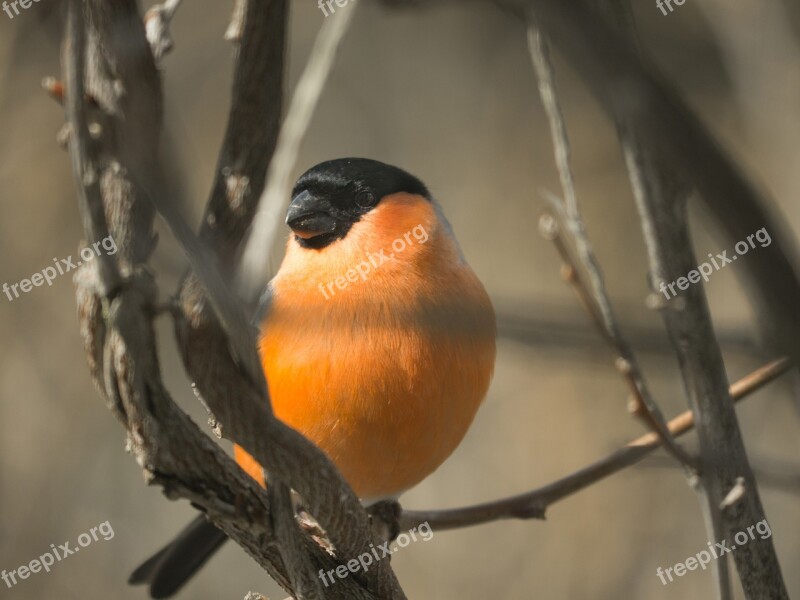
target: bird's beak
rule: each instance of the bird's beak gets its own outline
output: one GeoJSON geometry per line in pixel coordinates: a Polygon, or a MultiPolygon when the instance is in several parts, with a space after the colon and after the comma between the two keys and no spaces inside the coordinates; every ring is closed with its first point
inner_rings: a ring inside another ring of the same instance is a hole
{"type": "Polygon", "coordinates": [[[307,191],[303,191],[293,199],[288,209],[285,222],[299,238],[308,239],[324,234],[333,232],[336,228],[336,220],[326,211],[327,204],[315,197],[307,191]]]}

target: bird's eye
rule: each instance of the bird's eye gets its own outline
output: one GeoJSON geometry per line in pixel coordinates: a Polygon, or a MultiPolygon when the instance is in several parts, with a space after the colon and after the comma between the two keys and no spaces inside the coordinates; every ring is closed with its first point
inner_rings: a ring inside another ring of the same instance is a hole
{"type": "Polygon", "coordinates": [[[355,198],[356,204],[360,207],[366,208],[370,207],[374,205],[375,201],[374,195],[370,192],[366,190],[362,190],[357,192],[355,198]]]}

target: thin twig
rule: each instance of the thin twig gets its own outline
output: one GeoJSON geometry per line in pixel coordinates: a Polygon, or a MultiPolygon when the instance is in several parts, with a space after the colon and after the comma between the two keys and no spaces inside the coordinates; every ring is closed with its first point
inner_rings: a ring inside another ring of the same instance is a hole
{"type": "MultiPolygon", "coordinates": [[[[655,432],[649,432],[611,454],[552,483],[522,494],[482,504],[455,509],[414,511],[403,510],[399,523],[403,530],[427,522],[436,530],[460,528],[505,519],[519,519],[544,518],[544,513],[549,506],[604,479],[636,463],[661,446],[661,441],[655,432]]],[[[741,400],[773,381],[794,367],[788,358],[780,358],[760,368],[739,380],[730,387],[731,397],[736,401],[741,400]]],[[[694,421],[691,411],[685,411],[667,423],[671,434],[677,437],[693,429],[694,421]]]]}
{"type": "Polygon", "coordinates": [[[291,104],[279,135],[277,147],[269,167],[266,188],[261,196],[250,236],[245,246],[240,266],[239,284],[245,299],[250,300],[261,294],[268,280],[273,246],[285,209],[291,189],[291,178],[303,138],[307,130],[340,46],[355,13],[356,4],[331,19],[326,18],[316,39],[309,59],[297,85],[291,104]]]}
{"type": "Polygon", "coordinates": [[[576,288],[580,288],[579,295],[603,334],[618,355],[615,365],[628,384],[635,402],[633,413],[663,438],[665,448],[690,471],[694,472],[696,468],[694,461],[671,437],[662,414],[649,391],[632,349],[620,330],[607,293],[601,268],[589,240],[578,202],[571,165],[569,140],[565,122],[558,100],[548,45],[541,32],[534,24],[528,28],[528,42],[530,54],[537,76],[540,94],[550,126],[555,153],[555,160],[565,198],[562,213],[575,244],[580,262],[588,276],[590,287],[584,284],[564,244],[559,249],[565,262],[571,270],[572,281],[576,288]]]}
{"type": "MultiPolygon", "coordinates": [[[[596,360],[593,349],[606,342],[578,322],[578,312],[548,303],[527,303],[523,307],[512,301],[495,301],[499,338],[513,341],[527,346],[543,348],[569,348],[585,351],[584,359],[596,360]]],[[[674,351],[661,327],[622,321],[629,340],[637,349],[640,354],[674,355],[674,351]]],[[[757,359],[764,356],[756,342],[744,327],[721,327],[719,338],[724,351],[757,359]]],[[[623,308],[619,314],[631,314],[623,308]]]]}
{"type": "MultiPolygon", "coordinates": [[[[604,320],[591,292],[582,277],[554,217],[546,212],[540,219],[540,230],[545,238],[553,242],[563,262],[562,277],[571,284],[582,304],[589,314],[603,339],[613,348],[618,349],[615,339],[604,325],[604,320]]],[[[659,420],[655,415],[661,416],[659,411],[655,413],[645,409],[646,405],[640,390],[645,388],[636,381],[632,364],[620,354],[615,361],[615,367],[628,384],[633,400],[630,412],[641,419],[649,428],[662,438],[666,450],[684,466],[688,466],[694,471],[694,461],[669,433],[663,419],[659,420]]]]}
{"type": "Polygon", "coordinates": [[[774,343],[781,353],[789,354],[796,362],[800,362],[800,273],[796,243],[774,204],[748,178],[696,114],[652,62],[642,59],[631,42],[619,33],[597,9],[592,7],[593,0],[491,0],[496,4],[513,12],[527,23],[532,10],[536,11],[537,22],[581,76],[600,103],[615,121],[623,120],[650,144],[660,165],[670,165],[701,191],[701,199],[732,242],[744,239],[757,227],[766,227],[773,239],[770,245],[747,259],[741,270],[768,341],[774,343]]]}
{"type": "MultiPolygon", "coordinates": [[[[81,4],[80,0],[70,0],[68,6],[67,29],[65,38],[66,110],[66,119],[71,127],[71,134],[69,143],[73,174],[77,185],[79,206],[88,243],[92,244],[108,237],[109,231],[100,188],[96,149],[89,132],[85,108],[85,90],[84,86],[86,50],[85,46],[86,34],[82,17],[81,4]]],[[[106,253],[99,253],[97,259],[99,266],[99,279],[102,295],[111,296],[121,283],[122,278],[119,272],[114,258],[106,253]]]]}

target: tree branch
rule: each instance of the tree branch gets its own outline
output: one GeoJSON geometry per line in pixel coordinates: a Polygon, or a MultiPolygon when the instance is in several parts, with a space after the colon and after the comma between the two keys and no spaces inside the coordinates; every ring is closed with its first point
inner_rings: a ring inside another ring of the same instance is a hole
{"type": "MultiPolygon", "coordinates": [[[[153,207],[158,208],[182,242],[198,274],[200,305],[208,297],[221,318],[224,344],[216,358],[228,365],[227,379],[216,382],[225,393],[210,398],[212,407],[229,432],[281,481],[300,490],[336,545],[337,555],[346,560],[372,540],[367,516],[323,452],[272,417],[253,337],[235,300],[229,295],[214,261],[208,260],[208,250],[196,240],[170,201],[168,182],[157,159],[161,117],[161,83],[134,0],[110,4],[97,0],[82,0],[86,12],[79,18],[79,0],[71,0],[72,26],[85,29],[85,53],[65,52],[72,62],[67,70],[73,83],[85,57],[87,89],[99,104],[98,119],[104,119],[97,149],[100,197],[104,211],[91,210],[86,202],[83,210],[91,240],[105,216],[120,249],[113,259],[125,278],[113,297],[103,285],[94,261],[83,266],[76,279],[81,329],[93,377],[112,411],[128,429],[129,445],[151,483],[161,484],[169,496],[190,498],[290,592],[296,584],[312,590],[318,568],[333,568],[339,563],[295,526],[293,515],[282,510],[271,516],[267,494],[254,483],[173,404],[161,382],[151,321],[157,313],[155,285],[144,264],[153,244],[152,229],[153,207]],[[285,545],[279,552],[273,543],[275,522],[285,545]],[[241,427],[241,419],[253,424],[251,429],[241,427]]],[[[329,591],[327,598],[404,598],[386,560],[382,566],[343,581],[329,591]]],[[[273,11],[265,11],[254,3],[249,6],[241,47],[248,48],[248,26],[262,27],[254,42],[280,58],[278,69],[282,74],[285,3],[272,1],[273,11]],[[275,25],[276,10],[279,35],[267,39],[263,33],[275,25]]],[[[76,132],[72,150],[88,147],[87,127],[72,124],[76,132]]],[[[75,176],[80,182],[86,168],[76,168],[75,176]]],[[[70,107],[69,116],[80,123],[80,116],[70,107]]],[[[82,103],[84,94],[73,93],[82,103]]],[[[80,83],[71,89],[81,91],[80,83]]]]}
{"type": "MultiPolygon", "coordinates": [[[[466,527],[506,519],[517,519],[544,518],[545,510],[553,504],[598,482],[636,463],[661,446],[660,439],[656,433],[650,432],[634,440],[615,452],[552,483],[522,494],[487,503],[454,509],[440,510],[403,510],[400,520],[400,525],[404,530],[426,522],[435,530],[442,530],[466,527]]],[[[731,397],[738,401],[767,385],[794,367],[788,359],[782,358],[765,365],[732,385],[730,389],[731,397]]],[[[667,423],[672,436],[679,437],[693,428],[694,419],[691,411],[685,411],[667,423]]]]}
{"type": "Polygon", "coordinates": [[[258,202],[258,211],[253,222],[253,226],[242,252],[238,285],[247,301],[257,298],[263,291],[269,277],[272,250],[279,227],[282,223],[292,186],[291,177],[302,142],[330,72],[339,47],[355,14],[356,4],[333,19],[325,20],[313,46],[309,59],[297,85],[286,119],[280,131],[278,144],[269,169],[267,186],[258,202]]]}

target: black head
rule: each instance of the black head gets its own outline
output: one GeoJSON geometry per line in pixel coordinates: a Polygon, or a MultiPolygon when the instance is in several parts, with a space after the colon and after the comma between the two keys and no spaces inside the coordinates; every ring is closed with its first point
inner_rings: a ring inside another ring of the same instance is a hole
{"type": "Polygon", "coordinates": [[[354,223],[378,205],[382,198],[392,194],[403,192],[422,196],[430,200],[429,192],[423,183],[413,176],[398,168],[375,160],[360,158],[342,158],[321,163],[305,172],[296,183],[292,192],[292,201],[287,212],[286,222],[292,229],[299,244],[307,248],[320,249],[345,236],[354,223]]]}

